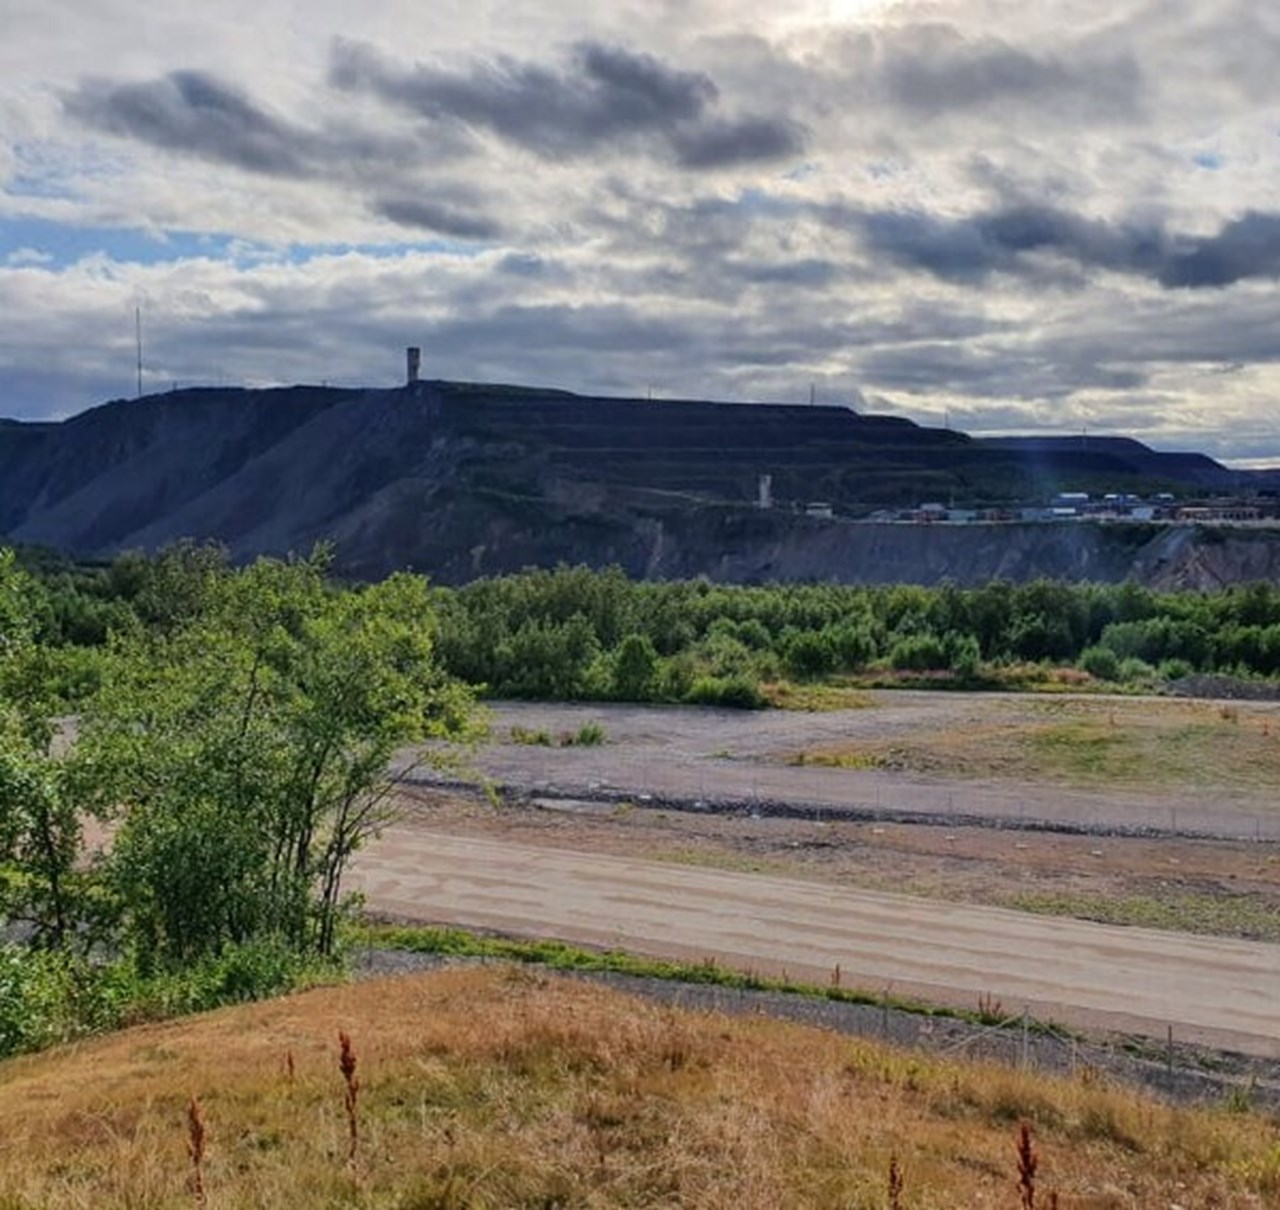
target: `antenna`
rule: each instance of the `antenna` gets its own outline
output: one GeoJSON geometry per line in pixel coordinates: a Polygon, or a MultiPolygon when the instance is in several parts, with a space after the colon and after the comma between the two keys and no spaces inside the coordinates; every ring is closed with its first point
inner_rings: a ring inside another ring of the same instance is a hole
{"type": "Polygon", "coordinates": [[[143,364],[142,341],[141,310],[140,306],[135,306],[136,359],[137,383],[137,398],[141,398],[142,392],[142,376],[143,364]]]}

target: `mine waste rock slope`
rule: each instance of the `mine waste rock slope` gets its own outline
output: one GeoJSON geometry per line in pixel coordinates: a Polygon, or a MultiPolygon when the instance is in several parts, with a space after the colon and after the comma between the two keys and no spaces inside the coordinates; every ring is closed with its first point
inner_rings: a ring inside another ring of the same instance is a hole
{"type": "Polygon", "coordinates": [[[1264,529],[1022,523],[951,525],[874,524],[805,514],[807,502],[834,502],[838,513],[863,514],[937,499],[960,505],[1011,505],[1084,484],[1094,491],[1209,491],[1238,485],[1240,477],[1203,455],[1161,454],[1128,439],[978,441],[961,433],[835,407],[589,398],[555,390],[422,381],[394,391],[296,387],[270,390],[196,389],[109,403],[59,423],[0,422],[0,539],[97,557],[128,549],[152,550],[182,538],[217,539],[238,559],[307,551],[320,539],[334,542],[338,569],[354,577],[376,577],[407,566],[447,583],[559,562],[622,566],[631,575],[667,578],[698,576],[737,582],[815,580],[973,584],[995,577],[1114,581],[1132,577],[1157,586],[1204,587],[1280,575],[1280,544],[1264,529]],[[756,508],[760,476],[771,475],[774,508],[756,508]]]}

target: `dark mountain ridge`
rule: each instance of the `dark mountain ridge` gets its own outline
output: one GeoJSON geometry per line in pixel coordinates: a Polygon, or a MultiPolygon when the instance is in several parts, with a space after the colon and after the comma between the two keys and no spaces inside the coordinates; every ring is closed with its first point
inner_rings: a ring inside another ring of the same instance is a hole
{"type": "Polygon", "coordinates": [[[1010,526],[907,537],[903,527],[863,526],[796,515],[818,499],[851,516],[930,499],[973,505],[1010,504],[1068,489],[1190,492],[1239,485],[1242,476],[1199,454],[1163,454],[1128,438],[975,440],[962,433],[836,407],[594,398],[519,386],[424,382],[396,390],[348,390],[303,386],[270,390],[194,389],[102,405],[60,423],[0,422],[0,535],[11,541],[46,545],[84,556],[158,547],[182,537],[219,539],[240,559],[307,549],[317,540],[334,540],[341,569],[370,577],[406,565],[452,581],[559,560],[621,564],[635,575],[708,575],[737,579],[970,579],[987,574],[1119,578],[1133,566],[1132,537],[1095,555],[1085,549],[1100,539],[1047,533],[1017,542],[1010,526]],[[771,475],[775,509],[753,510],[761,475],[771,475]]]}

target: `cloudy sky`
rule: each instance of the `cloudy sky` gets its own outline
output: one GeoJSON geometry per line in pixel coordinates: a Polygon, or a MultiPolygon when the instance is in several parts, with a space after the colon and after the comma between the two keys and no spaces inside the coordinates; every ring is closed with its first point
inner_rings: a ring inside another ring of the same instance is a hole
{"type": "Polygon", "coordinates": [[[141,0],[0,0],[0,415],[58,417],[134,391],[134,313],[143,309],[146,390],[196,382],[395,384],[407,343],[423,345],[426,376],[533,383],[609,393],[761,400],[845,402],[981,432],[1130,432],[1162,448],[1196,447],[1233,460],[1280,460],[1280,7],[1271,0],[642,0],[221,0],[163,5],[141,0]]]}

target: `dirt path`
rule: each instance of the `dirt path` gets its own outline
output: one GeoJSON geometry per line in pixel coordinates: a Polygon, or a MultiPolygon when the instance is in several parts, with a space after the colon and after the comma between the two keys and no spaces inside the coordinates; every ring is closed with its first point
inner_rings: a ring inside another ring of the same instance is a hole
{"type": "Polygon", "coordinates": [[[1076,1026],[1133,1030],[1161,1038],[1170,1024],[1179,1040],[1280,1058],[1280,947],[1033,916],[994,908],[968,907],[766,876],[690,868],[608,855],[578,853],[440,833],[413,822],[398,826],[359,858],[352,883],[365,892],[373,910],[413,918],[696,959],[711,956],[733,965],[826,983],[838,964],[844,983],[975,1007],[980,995],[1076,1026]]]}
{"type": "Polygon", "coordinates": [[[771,818],[689,811],[672,811],[558,799],[493,807],[477,797],[420,790],[406,796],[403,806],[424,828],[450,834],[669,862],[681,865],[818,881],[848,888],[891,891],[926,897],[1180,931],[1280,942],[1280,845],[1235,841],[1084,836],[979,827],[938,828],[923,825],[771,818]]]}

